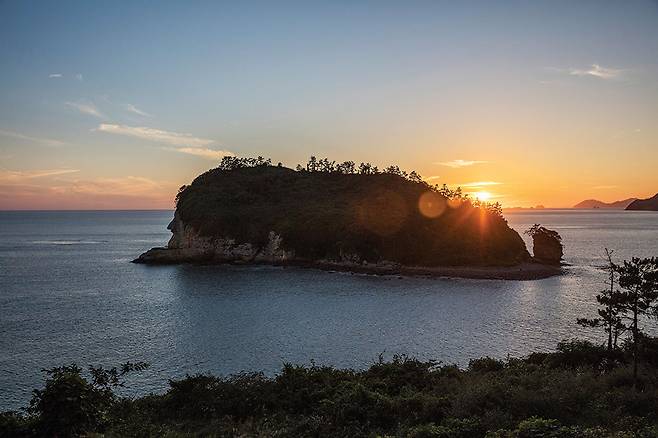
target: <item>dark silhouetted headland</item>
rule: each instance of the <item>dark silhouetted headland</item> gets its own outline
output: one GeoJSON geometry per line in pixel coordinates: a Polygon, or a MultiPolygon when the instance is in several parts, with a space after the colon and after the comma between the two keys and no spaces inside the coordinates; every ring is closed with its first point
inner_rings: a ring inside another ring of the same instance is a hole
{"type": "Polygon", "coordinates": [[[652,197],[647,199],[638,199],[634,201],[626,207],[626,210],[630,210],[653,211],[658,211],[658,193],[652,197]]]}
{"type": "Polygon", "coordinates": [[[308,266],[362,272],[441,275],[483,278],[535,278],[556,274],[556,269],[533,262],[522,239],[505,221],[499,205],[480,203],[462,195],[461,191],[427,184],[414,171],[408,174],[393,166],[381,171],[367,163],[357,166],[352,161],[340,164],[313,158],[305,167],[295,170],[260,159],[240,159],[231,157],[223,160],[220,166],[197,177],[191,185],[182,187],[178,195],[175,216],[169,227],[173,235],[166,248],[155,248],[141,255],[135,262],[154,264],[194,262],[199,263],[261,263],[308,266]]]}

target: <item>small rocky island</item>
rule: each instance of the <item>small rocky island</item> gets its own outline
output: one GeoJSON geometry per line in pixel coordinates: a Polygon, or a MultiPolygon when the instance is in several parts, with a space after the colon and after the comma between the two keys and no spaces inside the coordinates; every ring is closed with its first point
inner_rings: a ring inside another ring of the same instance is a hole
{"type": "Polygon", "coordinates": [[[406,173],[394,165],[381,171],[367,162],[357,166],[354,162],[335,163],[326,159],[316,160],[313,156],[306,166],[290,169],[263,159],[225,157],[218,168],[210,170],[199,176],[188,186],[182,186],[176,197],[176,212],[168,228],[173,234],[166,247],[150,249],[133,261],[146,264],[215,263],[265,264],[314,267],[327,269],[369,273],[513,279],[542,278],[560,273],[559,266],[531,258],[520,235],[509,227],[498,204],[481,203],[445,186],[429,185],[416,172],[406,173]]]}
{"type": "Polygon", "coordinates": [[[547,229],[539,224],[535,224],[524,232],[533,239],[533,252],[535,261],[552,265],[561,265],[563,254],[563,247],[561,241],[561,237],[556,231],[547,229]]]}

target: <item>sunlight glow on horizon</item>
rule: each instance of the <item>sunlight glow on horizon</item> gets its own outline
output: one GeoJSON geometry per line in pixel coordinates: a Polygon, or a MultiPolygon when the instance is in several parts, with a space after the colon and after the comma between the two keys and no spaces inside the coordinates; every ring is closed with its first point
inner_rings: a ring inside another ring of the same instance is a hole
{"type": "Polygon", "coordinates": [[[491,201],[492,197],[493,197],[491,193],[486,191],[479,191],[472,193],[472,194],[475,199],[485,202],[491,201]]]}

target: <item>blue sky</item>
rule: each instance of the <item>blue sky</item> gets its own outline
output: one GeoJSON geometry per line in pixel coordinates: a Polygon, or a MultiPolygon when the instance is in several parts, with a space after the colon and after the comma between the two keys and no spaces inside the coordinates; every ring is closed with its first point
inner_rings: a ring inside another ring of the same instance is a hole
{"type": "Polygon", "coordinates": [[[492,194],[508,206],[540,203],[563,207],[587,197],[614,198],[652,195],[658,188],[654,167],[658,160],[658,3],[650,1],[622,2],[428,2],[78,2],[2,1],[0,13],[0,208],[149,208],[170,206],[177,187],[215,164],[223,152],[244,156],[263,155],[293,166],[311,154],[415,169],[432,181],[458,185],[486,182],[492,194]]]}

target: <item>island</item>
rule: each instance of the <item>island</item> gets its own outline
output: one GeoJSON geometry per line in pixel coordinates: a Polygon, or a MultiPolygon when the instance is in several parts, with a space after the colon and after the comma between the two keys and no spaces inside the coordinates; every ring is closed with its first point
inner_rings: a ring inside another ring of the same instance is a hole
{"type": "Polygon", "coordinates": [[[582,201],[572,207],[572,208],[577,209],[611,209],[624,210],[638,198],[629,198],[627,199],[621,200],[608,203],[594,199],[590,199],[582,201]]]}
{"type": "Polygon", "coordinates": [[[312,157],[306,165],[291,169],[262,158],[225,157],[219,166],[200,175],[190,185],[181,187],[176,197],[176,211],[168,228],[173,234],[166,247],[150,249],[133,262],[149,264],[205,263],[264,264],[310,267],[364,273],[512,279],[543,278],[560,273],[560,267],[550,263],[542,263],[530,256],[520,235],[507,224],[499,204],[489,204],[470,199],[458,189],[428,184],[415,172],[406,173],[394,165],[382,170],[368,163],[357,165],[351,161],[340,163],[312,157]]]}
{"type": "Polygon", "coordinates": [[[651,198],[645,199],[638,199],[634,201],[626,207],[626,210],[645,211],[658,211],[658,193],[651,198]]]}

